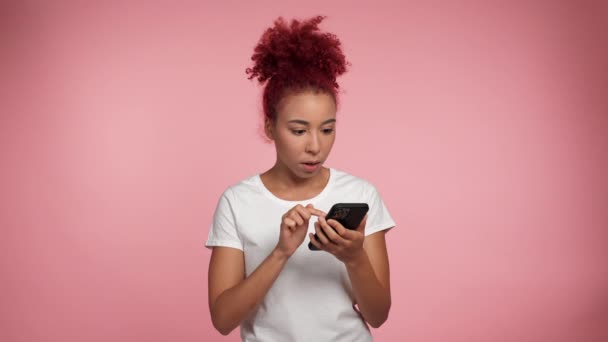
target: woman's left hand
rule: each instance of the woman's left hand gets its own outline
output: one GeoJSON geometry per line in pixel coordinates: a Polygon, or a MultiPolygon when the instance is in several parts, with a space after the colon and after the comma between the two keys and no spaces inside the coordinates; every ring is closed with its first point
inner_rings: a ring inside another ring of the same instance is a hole
{"type": "Polygon", "coordinates": [[[316,239],[313,233],[309,234],[311,243],[321,250],[327,251],[344,263],[348,263],[354,261],[360,256],[363,251],[363,243],[365,236],[364,232],[366,223],[367,214],[355,230],[351,230],[347,229],[337,221],[332,219],[327,221],[321,215],[315,223],[316,239]]]}

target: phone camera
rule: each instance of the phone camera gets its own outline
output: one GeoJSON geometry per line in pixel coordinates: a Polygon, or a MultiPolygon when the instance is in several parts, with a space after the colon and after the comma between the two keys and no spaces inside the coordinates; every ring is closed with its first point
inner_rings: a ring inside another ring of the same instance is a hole
{"type": "Polygon", "coordinates": [[[341,220],[339,219],[344,219],[348,214],[350,212],[350,208],[341,208],[336,211],[336,216],[335,214],[336,219],[341,220]]]}

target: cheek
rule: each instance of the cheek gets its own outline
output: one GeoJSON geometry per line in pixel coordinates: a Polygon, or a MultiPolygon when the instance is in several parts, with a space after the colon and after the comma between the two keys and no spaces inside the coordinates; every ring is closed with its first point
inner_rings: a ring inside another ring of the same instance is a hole
{"type": "Polygon", "coordinates": [[[330,135],[332,136],[327,136],[323,141],[327,147],[331,147],[334,144],[335,140],[335,134],[330,135]]]}
{"type": "Polygon", "coordinates": [[[290,133],[282,134],[275,139],[275,144],[278,150],[285,153],[292,153],[298,151],[301,147],[302,143],[302,139],[298,139],[298,137],[290,133]]]}

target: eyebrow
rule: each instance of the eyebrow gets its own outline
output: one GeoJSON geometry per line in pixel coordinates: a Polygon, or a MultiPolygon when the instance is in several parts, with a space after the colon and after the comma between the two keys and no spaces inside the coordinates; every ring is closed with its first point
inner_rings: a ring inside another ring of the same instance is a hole
{"type": "MultiPolygon", "coordinates": [[[[305,125],[309,125],[309,122],[308,122],[304,120],[299,119],[296,119],[288,121],[288,123],[295,123],[305,125]]],[[[323,122],[321,125],[324,125],[330,123],[336,122],[336,119],[332,118],[333,119],[329,119],[323,122]]]]}

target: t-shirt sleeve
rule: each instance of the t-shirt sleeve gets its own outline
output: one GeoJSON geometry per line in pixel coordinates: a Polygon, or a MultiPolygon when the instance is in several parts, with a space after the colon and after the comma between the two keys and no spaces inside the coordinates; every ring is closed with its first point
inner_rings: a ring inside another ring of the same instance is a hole
{"type": "Polygon", "coordinates": [[[368,195],[369,210],[365,230],[365,235],[367,236],[380,231],[393,228],[396,225],[390,214],[379,193],[373,185],[369,184],[368,195]]]}
{"type": "Polygon", "coordinates": [[[205,245],[208,248],[218,246],[235,248],[240,250],[244,249],[242,241],[238,233],[235,216],[230,189],[227,189],[220,198],[214,213],[207,241],[205,245]]]}

